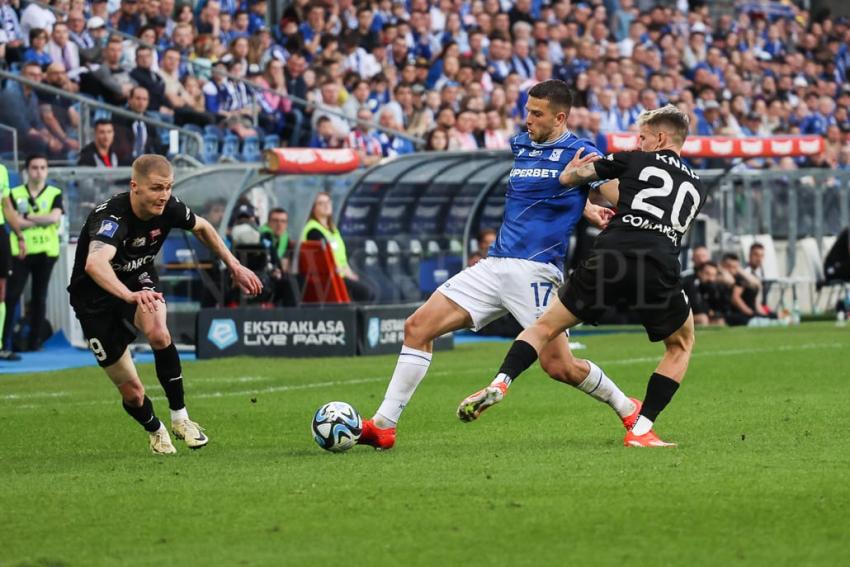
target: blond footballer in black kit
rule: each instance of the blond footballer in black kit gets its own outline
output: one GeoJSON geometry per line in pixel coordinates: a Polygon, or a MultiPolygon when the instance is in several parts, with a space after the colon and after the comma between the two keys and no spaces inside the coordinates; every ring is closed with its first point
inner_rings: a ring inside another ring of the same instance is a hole
{"type": "Polygon", "coordinates": [[[198,424],[190,420],[184,403],[183,380],[179,357],[166,324],[166,307],[162,293],[157,288],[158,279],[154,266],[154,259],[172,228],[191,230],[197,238],[223,261],[230,271],[233,280],[246,294],[257,295],[263,287],[256,275],[235,259],[210,223],[198,216],[171,194],[173,175],[170,163],[163,156],[148,154],[135,159],[129,192],[116,195],[98,206],[88,217],[79,239],[69,290],[70,300],[92,352],[120,392],[125,410],[149,432],[151,450],[157,454],[171,454],[176,452],[166,428],[155,415],[151,401],[146,395],[127,346],[135,339],[137,329],[144,334],[153,350],[157,376],[166,394],[171,411],[172,431],[192,449],[207,445],[208,438],[198,424]]]}

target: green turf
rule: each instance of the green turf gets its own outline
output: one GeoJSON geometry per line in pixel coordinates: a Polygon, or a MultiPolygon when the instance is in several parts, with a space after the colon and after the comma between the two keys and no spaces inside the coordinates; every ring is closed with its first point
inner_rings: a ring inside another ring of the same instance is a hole
{"type": "MultiPolygon", "coordinates": [[[[850,513],[850,418],[847,411],[850,371],[850,330],[823,323],[788,329],[722,330],[701,332],[686,382],[657,425],[661,435],[682,444],[674,450],[623,449],[619,423],[609,408],[549,379],[536,367],[515,384],[505,402],[473,424],[462,424],[453,416],[457,401],[489,380],[508,343],[471,345],[437,354],[428,376],[403,417],[397,449],[382,453],[363,447],[338,455],[319,450],[309,435],[310,416],[319,405],[335,398],[351,402],[368,418],[380,401],[395,357],[308,360],[234,359],[185,364],[190,412],[207,428],[212,444],[194,453],[179,445],[176,458],[149,455],[146,434],[123,413],[113,388],[98,368],[25,376],[0,376],[0,565],[306,565],[312,563],[364,565],[836,565],[848,562],[850,513]]],[[[661,349],[636,333],[582,338],[589,348],[581,353],[599,363],[629,394],[641,396],[661,349]]],[[[168,413],[151,365],[140,368],[161,415],[168,413]]]]}

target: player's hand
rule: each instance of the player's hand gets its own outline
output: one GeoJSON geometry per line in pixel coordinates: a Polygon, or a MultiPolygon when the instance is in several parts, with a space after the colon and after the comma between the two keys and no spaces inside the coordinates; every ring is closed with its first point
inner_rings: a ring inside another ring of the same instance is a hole
{"type": "Polygon", "coordinates": [[[601,230],[605,229],[615,214],[613,210],[606,207],[599,206],[588,202],[584,210],[583,216],[587,219],[589,223],[601,230]]]}
{"type": "Polygon", "coordinates": [[[25,243],[24,239],[18,239],[18,245],[19,249],[18,258],[22,260],[26,258],[27,254],[26,246],[25,243]]]}
{"type": "Polygon", "coordinates": [[[575,170],[594,162],[601,158],[600,154],[591,153],[582,157],[585,148],[579,148],[570,162],[566,166],[565,170],[575,170]]]}
{"type": "Polygon", "coordinates": [[[165,303],[163,293],[152,290],[140,290],[142,291],[133,292],[127,300],[128,303],[137,304],[143,313],[147,312],[152,313],[158,310],[160,302],[165,303]]]}
{"type": "Polygon", "coordinates": [[[580,185],[579,179],[573,179],[575,173],[601,158],[598,154],[592,153],[582,157],[585,148],[579,148],[572,159],[567,165],[560,175],[559,180],[562,185],[567,186],[580,185]]]}
{"type": "Polygon", "coordinates": [[[241,265],[237,265],[231,269],[231,276],[233,281],[242,291],[244,293],[250,296],[256,296],[260,294],[264,286],[254,272],[241,265]]]}

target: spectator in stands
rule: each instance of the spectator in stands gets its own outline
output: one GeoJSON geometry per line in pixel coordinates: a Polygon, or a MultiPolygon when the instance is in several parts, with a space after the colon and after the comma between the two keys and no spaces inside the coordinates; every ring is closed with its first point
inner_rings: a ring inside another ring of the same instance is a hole
{"type": "Polygon", "coordinates": [[[455,126],[450,135],[449,145],[450,149],[467,150],[474,150],[479,148],[474,132],[476,117],[472,111],[466,110],[460,113],[456,121],[455,126]]]}
{"type": "Polygon", "coordinates": [[[205,101],[205,106],[208,112],[215,114],[222,122],[222,126],[232,131],[243,139],[257,134],[251,119],[253,96],[248,91],[244,82],[235,82],[227,77],[227,73],[239,72],[239,62],[232,60],[228,60],[227,64],[221,61],[217,62],[213,68],[212,80],[203,86],[205,101]]]}
{"type": "Polygon", "coordinates": [[[60,251],[59,227],[63,213],[62,190],[47,183],[48,173],[48,163],[46,155],[34,154],[27,157],[25,163],[26,183],[10,190],[9,197],[19,213],[17,221],[23,231],[25,254],[20,253],[18,238],[11,239],[12,269],[6,292],[6,317],[3,334],[4,340],[11,340],[15,322],[14,313],[28,280],[32,276],[31,299],[28,315],[29,330],[23,350],[30,351],[40,350],[42,341],[41,332],[46,313],[47,291],[51,273],[60,251]]]}
{"type": "Polygon", "coordinates": [[[358,111],[362,108],[366,108],[371,110],[369,106],[369,97],[370,91],[369,82],[364,79],[358,79],[351,90],[350,94],[342,107],[343,111],[348,118],[356,118],[358,111]]]}
{"type": "MultiPolygon", "coordinates": [[[[20,148],[26,153],[48,153],[52,156],[57,156],[61,154],[64,144],[49,131],[41,118],[41,114],[37,95],[34,89],[25,84],[9,80],[5,89],[0,94],[0,123],[13,126],[18,132],[20,148]]],[[[32,61],[24,64],[20,72],[22,77],[36,83],[42,83],[43,74],[40,65],[32,61]]]]}
{"type": "Polygon", "coordinates": [[[356,117],[360,122],[355,123],[343,146],[353,149],[358,152],[361,163],[368,167],[378,162],[382,158],[383,152],[381,144],[379,140],[372,131],[368,124],[372,123],[373,117],[371,111],[365,106],[360,108],[356,117]]]}
{"type": "Polygon", "coordinates": [[[24,51],[23,58],[24,62],[35,62],[44,68],[52,62],[51,57],[47,50],[47,45],[49,38],[47,31],[41,28],[31,28],[29,35],[29,47],[24,51]]]}
{"type": "MultiPolygon", "coordinates": [[[[385,130],[378,134],[378,139],[381,144],[384,157],[393,157],[413,152],[416,150],[410,140],[397,134],[391,133],[385,130]]],[[[384,128],[401,131],[401,125],[395,121],[394,115],[392,111],[388,109],[382,109],[379,116],[379,124],[384,128]]]]}
{"type": "MultiPolygon", "coordinates": [[[[116,132],[116,151],[122,163],[130,163],[143,154],[153,153],[164,154],[166,149],[161,145],[156,128],[138,118],[114,117],[114,121],[116,132]]],[[[143,116],[147,113],[150,99],[148,91],[144,87],[136,86],[131,89],[127,107],[131,111],[143,116]]]]}
{"type": "Polygon", "coordinates": [[[315,199],[307,222],[302,232],[301,241],[312,241],[323,240],[330,246],[336,266],[337,272],[343,279],[346,285],[349,295],[353,301],[360,302],[370,301],[374,299],[374,294],[372,290],[361,282],[359,277],[349,264],[347,256],[345,244],[338,228],[334,222],[332,201],[330,195],[325,192],[319,192],[315,199]]]}
{"type": "Polygon", "coordinates": [[[94,63],[101,60],[102,48],[102,40],[109,33],[106,29],[104,20],[97,16],[93,16],[86,22],[84,15],[81,11],[72,11],[69,15],[68,19],[69,33],[70,40],[77,45],[81,64],[84,63],[94,63]]]}
{"type": "Polygon", "coordinates": [[[119,163],[118,156],[113,147],[115,133],[113,124],[110,120],[100,119],[95,122],[94,129],[94,140],[80,150],[77,164],[81,166],[86,166],[104,168],[114,168],[124,164],[119,163]]]}
{"type": "Polygon", "coordinates": [[[509,138],[511,134],[507,130],[504,117],[496,108],[489,108],[486,113],[486,128],[484,132],[484,147],[487,149],[505,149],[509,148],[509,138]]]}
{"type": "Polygon", "coordinates": [[[88,93],[93,96],[102,96],[106,102],[119,106],[124,105],[127,101],[134,84],[129,72],[122,67],[120,63],[123,47],[122,37],[114,35],[109,38],[103,53],[103,63],[91,75],[94,80],[97,91],[88,93]]]}
{"type": "MultiPolygon", "coordinates": [[[[39,91],[37,94],[39,102],[39,108],[42,121],[55,138],[61,141],[63,145],[63,151],[78,151],[80,147],[77,138],[80,122],[79,114],[73,100],[55,94],[39,91]]],[[[66,92],[77,92],[80,88],[70,80],[62,63],[54,62],[48,66],[44,83],[66,92]]],[[[59,29],[62,23],[57,21],[54,30],[59,29]]]]}
{"type": "Polygon", "coordinates": [[[130,73],[131,79],[139,86],[147,90],[149,97],[149,109],[155,112],[168,115],[174,115],[174,110],[169,106],[165,92],[166,88],[166,83],[162,76],[152,68],[153,62],[153,50],[147,46],[140,45],[135,51],[136,66],[130,73]]]}
{"type": "Polygon", "coordinates": [[[343,147],[343,137],[335,128],[329,116],[321,116],[317,122],[314,131],[313,137],[308,147],[315,148],[327,148],[331,149],[343,147]]]}
{"type": "Polygon", "coordinates": [[[195,76],[188,75],[180,82],[185,91],[182,99],[188,103],[184,108],[190,109],[199,114],[209,116],[209,113],[206,113],[205,102],[205,98],[199,81],[195,76]]]}
{"type": "Polygon", "coordinates": [[[436,127],[427,134],[425,148],[426,151],[436,151],[440,152],[448,150],[449,137],[448,132],[444,129],[440,127],[436,127]]]}
{"type": "Polygon", "coordinates": [[[261,109],[260,124],[266,131],[280,134],[284,130],[286,114],[291,111],[291,102],[288,97],[284,75],[284,64],[280,59],[272,58],[266,64],[264,72],[254,77],[254,82],[265,90],[257,92],[258,102],[261,109]]]}
{"type": "Polygon", "coordinates": [[[343,138],[348,135],[350,128],[349,122],[343,117],[344,113],[342,108],[339,104],[339,99],[340,87],[333,79],[329,78],[322,83],[321,90],[321,98],[322,106],[313,111],[312,122],[315,126],[321,117],[329,118],[338,138],[343,138]]]}
{"type": "Polygon", "coordinates": [[[47,52],[53,62],[57,62],[62,64],[70,79],[75,80],[81,71],[81,66],[79,50],[78,46],[70,40],[69,31],[69,25],[65,22],[55,22],[51,36],[51,40],[47,45],[47,52]]]}
{"type": "Polygon", "coordinates": [[[117,20],[115,24],[116,29],[128,35],[135,36],[138,32],[142,25],[142,21],[138,11],[138,5],[136,0],[121,0],[117,20]]]}
{"type": "MultiPolygon", "coordinates": [[[[31,30],[36,29],[44,30],[49,34],[52,30],[53,24],[57,19],[53,12],[48,7],[43,7],[39,4],[32,2],[27,5],[20,15],[20,25],[22,34],[26,45],[30,47],[30,42],[32,37],[31,30]]],[[[55,7],[64,0],[50,0],[49,5],[55,7]]]]}
{"type": "MultiPolygon", "coordinates": [[[[167,48],[162,55],[160,68],[157,73],[163,84],[164,104],[173,110],[175,115],[175,123],[179,125],[190,123],[205,125],[213,122],[213,118],[206,114],[202,94],[198,92],[193,96],[180,80],[180,52],[175,48],[167,48]],[[200,104],[196,101],[200,94],[200,104]]],[[[191,76],[194,85],[198,86],[197,80],[192,75],[187,75],[187,79],[191,76]]],[[[152,82],[159,83],[155,78],[152,82]]]]}
{"type": "Polygon", "coordinates": [[[12,0],[0,0],[0,65],[4,60],[10,62],[20,60],[20,55],[24,46],[24,36],[16,10],[12,5],[12,0]]]}

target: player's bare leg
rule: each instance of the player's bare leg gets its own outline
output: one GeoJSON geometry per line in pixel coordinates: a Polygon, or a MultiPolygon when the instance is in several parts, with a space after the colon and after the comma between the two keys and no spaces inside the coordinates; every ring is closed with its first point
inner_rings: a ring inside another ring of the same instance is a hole
{"type": "Polygon", "coordinates": [[[151,450],[156,454],[171,454],[176,453],[167,430],[154,413],[152,402],[145,394],[144,386],[139,378],[129,350],[125,349],[121,357],[114,363],[104,369],[121,394],[124,410],[149,432],[151,450]]]}
{"type": "Polygon", "coordinates": [[[589,360],[576,359],[572,354],[564,331],[582,322],[567,309],[556,295],[549,307],[539,319],[519,335],[511,347],[499,372],[489,387],[472,395],[461,402],[456,415],[463,421],[476,420],[482,412],[502,399],[510,383],[539,357],[542,369],[554,379],[572,385],[591,396],[610,405],[629,429],[637,418],[639,402],[628,398],[600,368],[589,360]]]}
{"type": "Polygon", "coordinates": [[[428,370],[431,360],[434,340],[446,333],[473,326],[473,322],[468,312],[440,292],[436,292],[405,321],[404,340],[400,355],[382,403],[371,420],[364,420],[360,443],[383,449],[391,448],[395,441],[395,428],[401,414],[428,370]]]}
{"type": "Polygon", "coordinates": [[[662,442],[651,429],[661,411],[668,405],[683,379],[687,370],[695,340],[693,315],[691,313],[684,324],[675,332],[664,340],[665,353],[661,361],[650,378],[640,414],[634,426],[627,434],[624,442],[625,446],[644,447],[674,446],[675,444],[662,442]]]}
{"type": "Polygon", "coordinates": [[[171,414],[172,430],[176,437],[185,441],[188,447],[195,449],[202,447],[208,443],[209,439],[203,432],[203,428],[195,422],[191,421],[185,406],[182,370],[178,352],[173,343],[166,321],[167,310],[165,303],[157,302],[153,311],[140,306],[136,310],[134,324],[145,336],[153,351],[157,377],[167,397],[171,414]]]}

